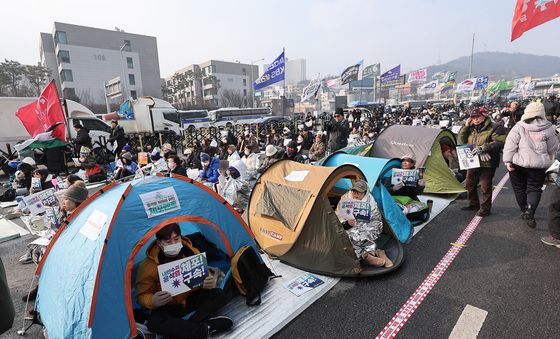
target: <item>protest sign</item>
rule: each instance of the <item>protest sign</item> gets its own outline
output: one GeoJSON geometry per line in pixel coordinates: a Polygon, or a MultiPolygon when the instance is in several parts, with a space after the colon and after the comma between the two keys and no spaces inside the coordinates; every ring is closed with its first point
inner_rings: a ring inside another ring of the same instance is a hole
{"type": "Polygon", "coordinates": [[[310,273],[305,273],[289,281],[285,286],[290,292],[299,297],[300,296],[325,282],[316,276],[310,273]]]}
{"type": "Polygon", "coordinates": [[[147,165],[148,163],[148,153],[146,152],[139,152],[138,155],[138,164],[141,165],[147,165]]]}
{"type": "Polygon", "coordinates": [[[82,227],[79,232],[86,237],[92,241],[94,241],[98,239],[101,232],[104,226],[108,219],[107,215],[95,209],[89,216],[85,223],[82,227]]]}
{"type": "Polygon", "coordinates": [[[471,144],[467,144],[469,145],[464,145],[456,147],[457,151],[458,159],[461,170],[465,170],[472,169],[480,167],[480,163],[478,155],[472,153],[475,146],[471,144]]]}
{"type": "Polygon", "coordinates": [[[57,201],[54,195],[54,189],[52,188],[28,196],[23,198],[23,202],[27,207],[32,215],[37,215],[44,212],[47,206],[48,207],[56,206],[57,201]]]}
{"type": "Polygon", "coordinates": [[[158,274],[162,292],[163,291],[167,291],[173,296],[180,294],[201,286],[204,280],[208,275],[208,271],[206,254],[205,252],[177,260],[164,264],[158,266],[158,274]]]}
{"type": "Polygon", "coordinates": [[[343,198],[340,203],[340,217],[347,220],[355,220],[361,222],[369,222],[371,219],[371,207],[369,203],[352,199],[343,198]]]}
{"type": "Polygon", "coordinates": [[[155,217],[164,214],[181,209],[180,206],[179,200],[175,191],[173,187],[168,187],[162,189],[140,195],[140,198],[143,204],[148,217],[149,218],[155,217]]]}
{"type": "Polygon", "coordinates": [[[416,187],[419,177],[419,173],[417,169],[408,170],[402,169],[393,168],[392,171],[391,184],[394,185],[401,183],[406,186],[416,187]]]}

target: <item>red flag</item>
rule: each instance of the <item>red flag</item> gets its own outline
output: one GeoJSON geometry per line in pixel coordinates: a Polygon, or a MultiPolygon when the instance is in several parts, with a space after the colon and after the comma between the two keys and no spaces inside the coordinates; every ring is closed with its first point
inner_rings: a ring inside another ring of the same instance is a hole
{"type": "Polygon", "coordinates": [[[511,41],[515,40],[525,32],[535,27],[560,16],[560,0],[517,0],[514,15],[512,22],[512,34],[511,41]]]}
{"type": "Polygon", "coordinates": [[[16,116],[21,120],[24,126],[34,139],[39,134],[52,130],[51,135],[65,142],[66,138],[66,129],[64,115],[60,101],[54,81],[51,81],[42,91],[39,99],[21,108],[16,112],[16,116]],[[58,122],[59,124],[55,126],[58,122]]]}

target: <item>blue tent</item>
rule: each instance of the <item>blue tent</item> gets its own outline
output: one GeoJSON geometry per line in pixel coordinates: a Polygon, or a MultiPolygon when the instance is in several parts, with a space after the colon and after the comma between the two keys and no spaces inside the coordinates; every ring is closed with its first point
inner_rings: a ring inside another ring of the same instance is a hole
{"type": "MultiPolygon", "coordinates": [[[[257,248],[252,233],[246,224],[227,202],[206,186],[184,177],[150,177],[129,182],[109,185],[85,201],[71,217],[68,224],[63,225],[51,243],[38,269],[40,275],[37,307],[50,338],[129,338],[137,335],[133,312],[134,289],[133,270],[145,257],[145,252],[158,230],[169,223],[175,222],[179,224],[183,235],[199,232],[213,243],[231,259],[240,247],[247,245],[257,248]]],[[[219,263],[208,262],[213,266],[229,269],[229,259],[219,263]]]]}
{"type": "MultiPolygon", "coordinates": [[[[385,159],[359,156],[347,154],[343,152],[336,152],[323,160],[322,165],[329,167],[337,167],[347,163],[356,166],[363,172],[366,177],[367,181],[372,189],[372,193],[386,220],[399,240],[404,243],[408,241],[412,233],[412,224],[406,217],[396,203],[390,194],[381,182],[382,178],[391,176],[391,168],[400,168],[400,161],[397,159],[385,159]]],[[[349,181],[341,181],[336,185],[345,185],[344,189],[350,189],[350,185],[349,181]]]]}

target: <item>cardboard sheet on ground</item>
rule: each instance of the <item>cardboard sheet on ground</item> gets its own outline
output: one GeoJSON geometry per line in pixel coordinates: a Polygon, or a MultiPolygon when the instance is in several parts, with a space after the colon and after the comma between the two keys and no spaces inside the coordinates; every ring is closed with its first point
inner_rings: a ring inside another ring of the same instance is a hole
{"type": "Polygon", "coordinates": [[[262,297],[262,305],[254,307],[246,306],[244,298],[237,297],[228,305],[224,309],[221,313],[232,318],[234,322],[234,328],[229,332],[216,338],[234,338],[238,339],[261,338],[269,338],[280,330],[328,291],[341,279],[339,278],[316,275],[324,282],[298,297],[286,288],[286,284],[306,272],[281,263],[277,260],[272,260],[263,256],[265,262],[275,274],[283,276],[271,280],[267,286],[262,297]]]}
{"type": "Polygon", "coordinates": [[[419,232],[430,222],[448,207],[450,203],[454,201],[459,195],[455,194],[447,197],[434,195],[420,195],[419,198],[422,202],[427,203],[427,200],[433,200],[432,212],[430,213],[430,217],[428,221],[415,227],[414,226],[414,230],[413,237],[419,232]]]}
{"type": "Polygon", "coordinates": [[[5,218],[0,218],[0,243],[7,241],[29,234],[29,232],[15,223],[9,220],[3,219],[5,218]]]}

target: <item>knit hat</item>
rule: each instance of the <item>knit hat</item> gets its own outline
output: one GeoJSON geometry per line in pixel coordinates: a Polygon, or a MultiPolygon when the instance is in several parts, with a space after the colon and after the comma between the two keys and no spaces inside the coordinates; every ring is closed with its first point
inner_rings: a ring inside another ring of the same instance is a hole
{"type": "Polygon", "coordinates": [[[355,181],[352,187],[352,190],[355,190],[362,193],[367,191],[368,190],[368,186],[366,181],[362,180],[358,180],[356,181],[355,181]]]}
{"type": "Polygon", "coordinates": [[[228,169],[232,178],[236,179],[240,177],[240,173],[236,167],[230,166],[228,169]]]}
{"type": "Polygon", "coordinates": [[[131,146],[128,144],[127,144],[124,146],[123,147],[122,151],[130,152],[129,151],[131,150],[131,146]]]}
{"type": "Polygon", "coordinates": [[[527,105],[521,118],[522,121],[528,120],[532,118],[538,118],[545,119],[545,111],[544,106],[542,103],[538,102],[532,102],[527,105]]]}
{"type": "Polygon", "coordinates": [[[122,154],[122,158],[125,159],[130,160],[128,161],[132,160],[132,154],[130,152],[126,152],[122,154]]]}
{"type": "Polygon", "coordinates": [[[22,161],[22,162],[27,164],[31,166],[36,166],[36,164],[35,160],[30,157],[25,157],[22,161]]]}
{"type": "Polygon", "coordinates": [[[268,156],[272,156],[276,154],[278,150],[277,149],[274,145],[267,145],[265,149],[265,155],[268,156]]]}
{"type": "Polygon", "coordinates": [[[73,185],[64,191],[63,196],[64,198],[72,201],[77,203],[81,203],[87,199],[88,197],[88,190],[85,188],[73,185]]]}
{"type": "Polygon", "coordinates": [[[401,157],[401,161],[406,159],[410,160],[414,163],[416,163],[416,159],[415,155],[411,153],[408,153],[406,154],[401,157]]]}
{"type": "Polygon", "coordinates": [[[210,161],[210,157],[209,154],[203,152],[203,153],[200,154],[201,163],[202,162],[208,162],[210,161]]]}
{"type": "Polygon", "coordinates": [[[441,152],[444,153],[450,150],[450,146],[446,144],[440,144],[441,148],[441,152]]]}

